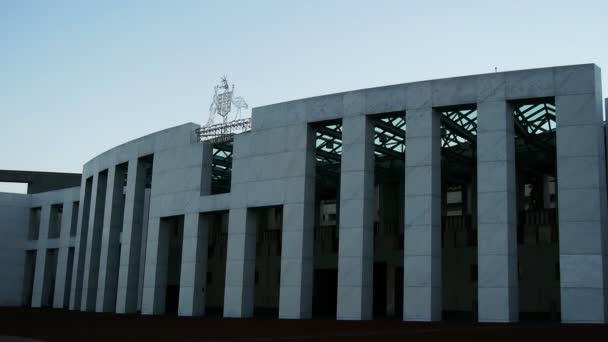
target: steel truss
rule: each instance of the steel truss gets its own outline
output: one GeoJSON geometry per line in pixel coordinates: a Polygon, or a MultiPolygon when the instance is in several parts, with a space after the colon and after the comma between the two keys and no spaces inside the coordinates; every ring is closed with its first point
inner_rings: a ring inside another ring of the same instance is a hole
{"type": "MultiPolygon", "coordinates": [[[[516,139],[518,151],[545,153],[555,150],[555,106],[552,99],[540,99],[535,101],[522,102],[513,104],[516,139]]],[[[472,165],[476,157],[477,133],[477,108],[472,105],[444,109],[439,111],[441,119],[441,144],[443,157],[450,163],[472,165]]],[[[377,164],[382,168],[390,167],[393,160],[404,160],[405,153],[406,121],[405,116],[401,113],[390,113],[383,117],[374,119],[374,150],[377,164]]],[[[339,166],[342,150],[342,124],[338,121],[316,128],[317,165],[323,174],[334,176],[340,174],[339,166]]]]}
{"type": "Polygon", "coordinates": [[[379,119],[374,120],[374,148],[375,156],[381,160],[390,159],[394,160],[395,159],[404,160],[405,146],[406,123],[404,113],[400,113],[399,115],[389,116],[379,119]]]}
{"type": "Polygon", "coordinates": [[[213,144],[212,159],[212,181],[211,190],[212,194],[225,193],[230,191],[232,167],[233,144],[231,140],[213,144]]]}
{"type": "MultiPolygon", "coordinates": [[[[376,159],[379,163],[396,160],[404,160],[405,144],[405,122],[404,113],[386,116],[374,120],[374,151],[376,159]]],[[[317,166],[321,174],[328,176],[336,176],[340,173],[339,169],[342,151],[342,124],[339,122],[334,122],[325,125],[316,127],[316,154],[317,166]]]]}
{"type": "Polygon", "coordinates": [[[244,118],[246,119],[235,120],[230,122],[217,124],[211,126],[198,128],[195,132],[199,141],[207,141],[211,143],[219,143],[232,141],[234,135],[246,132],[251,130],[251,118],[244,118]]]}
{"type": "Polygon", "coordinates": [[[535,101],[516,103],[513,106],[515,118],[515,132],[517,144],[517,150],[525,152],[537,151],[538,152],[542,151],[555,152],[555,146],[556,111],[553,99],[540,99],[535,101]]]}
{"type": "Polygon", "coordinates": [[[450,161],[454,161],[468,163],[472,163],[475,157],[477,140],[477,109],[473,106],[462,107],[440,110],[441,132],[441,146],[443,156],[450,161]]]}
{"type": "Polygon", "coordinates": [[[551,175],[556,176],[556,110],[555,103],[553,98],[542,98],[533,100],[515,102],[512,104],[514,113],[515,138],[515,145],[517,160],[517,168],[524,173],[525,177],[537,177],[543,175],[551,175]]]}
{"type": "Polygon", "coordinates": [[[340,174],[340,165],[342,150],[342,126],[341,122],[335,122],[322,126],[316,127],[316,154],[317,168],[320,173],[326,176],[335,176],[340,174]]]}

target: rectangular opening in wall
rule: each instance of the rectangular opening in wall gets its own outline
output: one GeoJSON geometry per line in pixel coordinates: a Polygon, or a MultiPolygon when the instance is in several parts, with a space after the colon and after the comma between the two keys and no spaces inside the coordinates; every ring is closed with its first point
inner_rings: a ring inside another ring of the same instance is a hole
{"type": "Polygon", "coordinates": [[[518,259],[520,272],[519,285],[519,298],[520,320],[531,319],[560,320],[560,280],[555,278],[555,265],[559,265],[559,244],[557,210],[558,194],[556,190],[557,168],[556,141],[556,110],[554,98],[541,98],[510,102],[514,117],[515,153],[517,193],[517,219],[518,259]]]}
{"type": "MultiPolygon", "coordinates": [[[[139,254],[135,254],[133,264],[138,265],[133,267],[133,272],[137,273],[137,281],[134,285],[137,289],[131,289],[132,284],[128,285],[131,290],[127,290],[127,297],[137,296],[137,304],[136,309],[141,312],[144,288],[144,276],[146,261],[146,253],[148,237],[148,220],[150,212],[150,196],[152,192],[152,180],[154,173],[154,153],[141,157],[137,161],[137,166],[135,169],[135,174],[130,177],[134,180],[133,189],[135,193],[135,203],[143,203],[143,206],[137,206],[133,208],[133,217],[131,235],[131,248],[139,247],[139,254]]],[[[130,186],[125,181],[125,186],[130,186]]],[[[133,303],[130,299],[126,302],[133,303]]],[[[125,245],[120,248],[127,248],[125,245]]]]}
{"type": "Polygon", "coordinates": [[[315,150],[315,217],[313,250],[314,248],[313,301],[313,317],[335,318],[337,305],[338,271],[338,256],[339,236],[338,231],[340,207],[340,182],[342,147],[342,120],[316,123],[310,126],[314,130],[315,138],[314,144],[315,150]]]}
{"type": "Polygon", "coordinates": [[[48,239],[56,239],[60,237],[61,225],[63,209],[63,204],[55,204],[51,206],[50,219],[50,224],[48,234],[48,239]]]}
{"type": "Polygon", "coordinates": [[[36,262],[36,258],[37,250],[26,250],[25,265],[23,295],[22,302],[25,307],[31,307],[33,291],[34,277],[36,262]]]}
{"type": "Polygon", "coordinates": [[[97,311],[108,312],[112,312],[116,311],[116,307],[118,283],[120,258],[120,233],[122,229],[125,207],[125,192],[124,194],[125,181],[128,170],[128,162],[115,166],[113,176],[111,170],[109,174],[112,178],[108,179],[108,191],[106,199],[111,206],[110,215],[104,218],[110,221],[105,223],[105,229],[110,228],[102,233],[107,235],[107,254],[102,254],[103,259],[100,260],[100,266],[105,264],[105,272],[100,272],[100,278],[98,283],[102,286],[104,292],[98,296],[96,307],[97,311]]]}
{"type": "Polygon", "coordinates": [[[280,286],[282,236],[283,210],[283,206],[271,206],[255,208],[256,222],[256,243],[255,274],[254,315],[258,317],[270,317],[274,318],[278,317],[280,286]]]}
{"type": "Polygon", "coordinates": [[[74,289],[74,302],[73,308],[79,309],[81,306],[81,301],[82,289],[84,278],[85,252],[87,248],[87,240],[90,205],[92,193],[93,177],[86,178],[85,185],[84,201],[83,205],[82,216],[79,223],[80,227],[80,234],[78,243],[80,252],[77,260],[74,261],[77,263],[76,273],[72,275],[76,278],[76,285],[74,289]]]}
{"type": "Polygon", "coordinates": [[[73,202],[71,217],[70,226],[70,237],[75,237],[77,232],[78,217],[79,209],[79,201],[73,202]]]}
{"type": "Polygon", "coordinates": [[[53,305],[54,293],[56,276],[58,257],[58,249],[46,249],[46,255],[44,269],[44,275],[42,291],[41,306],[44,307],[52,307],[53,305]]]}
{"type": "Polygon", "coordinates": [[[206,213],[202,215],[209,220],[207,255],[207,272],[205,290],[205,315],[208,316],[222,317],[223,313],[227,249],[229,211],[221,211],[219,212],[206,213]]]}
{"type": "MultiPolygon", "coordinates": [[[[137,282],[137,290],[127,290],[127,297],[133,296],[137,296],[137,304],[136,309],[141,312],[143,297],[144,276],[146,259],[148,228],[148,223],[150,208],[150,201],[152,184],[152,180],[154,172],[154,155],[150,154],[139,158],[137,162],[136,173],[134,180],[133,188],[135,193],[135,202],[144,204],[141,206],[134,206],[133,211],[132,231],[131,234],[132,246],[138,246],[140,251],[132,263],[138,266],[133,267],[133,271],[138,275],[137,282]]],[[[125,182],[125,195],[127,184],[126,179],[125,182]]],[[[121,245],[121,249],[127,247],[121,245]]]]}
{"type": "Polygon", "coordinates": [[[93,217],[90,234],[90,239],[91,245],[87,247],[90,254],[89,272],[88,273],[86,299],[85,307],[87,311],[95,311],[96,305],[97,293],[101,251],[101,242],[103,230],[108,176],[108,169],[102,171],[98,174],[97,187],[95,191],[94,206],[91,207],[93,217]]]}
{"type": "Polygon", "coordinates": [[[30,209],[30,215],[28,235],[28,240],[38,240],[39,236],[40,227],[41,221],[41,209],[42,208],[39,207],[30,209]]]}
{"type": "Polygon", "coordinates": [[[159,241],[158,264],[156,272],[160,272],[160,277],[166,276],[164,298],[165,308],[165,312],[171,314],[176,314],[178,310],[181,269],[182,245],[183,237],[184,215],[162,218],[161,230],[159,237],[159,241]]]}
{"type": "Polygon", "coordinates": [[[456,319],[475,320],[477,309],[477,282],[471,280],[471,264],[477,264],[477,148],[477,109],[475,105],[467,105],[455,107],[446,107],[435,109],[440,116],[441,128],[441,224],[442,232],[441,236],[442,256],[442,313],[443,319],[456,319]]]}
{"type": "Polygon", "coordinates": [[[63,308],[69,308],[69,300],[71,292],[72,277],[73,271],[73,267],[75,248],[73,247],[69,247],[68,252],[68,256],[66,274],[66,279],[64,291],[64,295],[63,308]]]}
{"type": "Polygon", "coordinates": [[[233,141],[230,141],[214,143],[212,146],[212,171],[211,194],[218,194],[230,192],[231,183],[232,165],[233,145],[233,141]]]}
{"type": "Polygon", "coordinates": [[[399,270],[403,268],[403,242],[404,182],[405,142],[406,131],[405,112],[397,112],[373,115],[369,117],[374,127],[374,182],[376,197],[374,213],[373,314],[374,318],[393,317],[401,318],[403,314],[403,276],[397,277],[399,270]]]}

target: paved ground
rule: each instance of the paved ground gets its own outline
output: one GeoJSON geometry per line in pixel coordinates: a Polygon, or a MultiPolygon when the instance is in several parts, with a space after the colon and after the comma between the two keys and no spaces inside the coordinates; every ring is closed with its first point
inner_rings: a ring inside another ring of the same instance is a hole
{"type": "Polygon", "coordinates": [[[203,318],[180,318],[168,316],[149,316],[104,314],[73,312],[64,310],[0,308],[0,341],[4,341],[2,336],[20,336],[50,341],[252,341],[393,341],[397,340],[420,341],[455,339],[459,341],[481,341],[512,340],[523,337],[547,342],[561,338],[583,341],[608,337],[608,325],[561,325],[553,323],[523,323],[506,325],[498,324],[481,324],[462,322],[436,323],[406,323],[395,320],[352,322],[329,320],[306,320],[238,319],[203,318]]]}

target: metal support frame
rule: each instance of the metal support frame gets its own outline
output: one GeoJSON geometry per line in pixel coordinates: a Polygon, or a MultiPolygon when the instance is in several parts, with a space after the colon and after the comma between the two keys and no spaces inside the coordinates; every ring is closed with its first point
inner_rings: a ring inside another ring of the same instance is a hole
{"type": "MultiPolygon", "coordinates": [[[[396,160],[404,160],[405,144],[405,130],[406,124],[403,112],[401,112],[397,114],[388,114],[380,118],[374,119],[374,151],[378,164],[384,165],[390,167],[390,162],[396,160]]],[[[339,164],[341,159],[342,147],[342,124],[339,122],[332,122],[315,128],[316,132],[316,152],[317,166],[321,174],[328,176],[339,176],[339,164]]]]}
{"type": "Polygon", "coordinates": [[[473,106],[464,106],[466,107],[453,108],[441,110],[441,130],[442,140],[441,145],[444,156],[451,161],[453,160],[459,162],[472,163],[475,157],[476,150],[474,147],[477,143],[477,109],[473,106]]]}
{"type": "Polygon", "coordinates": [[[389,116],[375,120],[374,125],[374,147],[376,158],[385,159],[395,159],[404,160],[405,145],[405,133],[406,121],[403,113],[393,116],[389,116]]]}
{"type": "Polygon", "coordinates": [[[233,140],[234,135],[246,132],[251,130],[251,118],[246,118],[218,124],[210,126],[198,128],[195,132],[199,141],[207,141],[214,144],[217,143],[229,142],[233,140]]]}
{"type": "Polygon", "coordinates": [[[340,165],[342,150],[342,126],[341,122],[333,122],[315,128],[316,134],[316,153],[317,167],[320,173],[326,176],[334,176],[338,177],[340,173],[340,165]]]}
{"type": "Polygon", "coordinates": [[[555,139],[556,119],[554,98],[544,98],[531,101],[514,103],[515,126],[516,142],[517,142],[516,149],[521,152],[537,152],[546,151],[555,152],[555,139]]]}
{"type": "Polygon", "coordinates": [[[212,159],[212,188],[211,190],[212,194],[224,193],[229,192],[231,180],[232,166],[233,145],[231,140],[213,144],[212,159]]]}
{"type": "Polygon", "coordinates": [[[544,174],[549,175],[556,176],[556,162],[555,158],[556,152],[556,110],[554,98],[541,98],[532,100],[519,101],[512,103],[513,109],[515,128],[515,145],[517,158],[522,161],[517,163],[517,168],[524,173],[525,176],[533,178],[544,174]]]}

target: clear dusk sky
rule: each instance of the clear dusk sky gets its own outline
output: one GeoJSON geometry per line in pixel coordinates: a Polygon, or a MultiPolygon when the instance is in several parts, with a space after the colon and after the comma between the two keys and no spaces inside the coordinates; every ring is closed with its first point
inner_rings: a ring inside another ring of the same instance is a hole
{"type": "MultiPolygon", "coordinates": [[[[205,124],[214,86],[225,73],[236,86],[236,95],[243,96],[252,107],[317,95],[398,83],[491,72],[561,65],[595,63],[603,69],[604,95],[608,94],[608,0],[449,1],[354,1],[298,1],[72,0],[0,0],[0,169],[79,172],[85,162],[108,149],[146,134],[188,122],[205,124]]],[[[20,191],[22,187],[0,183],[0,191],[20,191]]]]}

